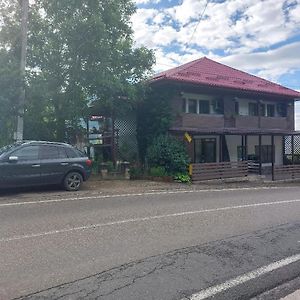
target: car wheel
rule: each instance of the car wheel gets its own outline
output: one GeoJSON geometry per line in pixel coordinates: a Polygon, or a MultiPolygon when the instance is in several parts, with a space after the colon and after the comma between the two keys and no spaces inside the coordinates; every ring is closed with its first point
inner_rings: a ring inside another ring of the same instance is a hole
{"type": "Polygon", "coordinates": [[[66,175],[66,176],[63,183],[64,187],[67,191],[78,191],[81,186],[83,179],[81,174],[77,172],[71,172],[66,175]]]}

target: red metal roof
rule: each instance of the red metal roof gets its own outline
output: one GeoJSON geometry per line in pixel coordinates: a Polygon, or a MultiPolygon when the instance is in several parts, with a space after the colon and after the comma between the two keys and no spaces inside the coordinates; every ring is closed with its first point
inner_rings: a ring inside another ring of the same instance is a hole
{"type": "Polygon", "coordinates": [[[236,89],[238,90],[272,94],[276,95],[300,98],[300,93],[291,89],[282,86],[269,81],[247,73],[222,64],[204,57],[199,59],[155,75],[150,81],[151,82],[163,80],[167,80],[178,81],[200,85],[212,86],[226,88],[236,89]]]}

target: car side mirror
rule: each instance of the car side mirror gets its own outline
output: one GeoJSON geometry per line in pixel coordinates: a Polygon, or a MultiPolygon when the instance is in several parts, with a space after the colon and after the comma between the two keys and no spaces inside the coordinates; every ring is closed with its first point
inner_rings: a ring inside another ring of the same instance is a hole
{"type": "Polygon", "coordinates": [[[8,161],[14,163],[12,162],[17,162],[18,161],[18,157],[16,156],[10,156],[8,159],[8,161]]]}

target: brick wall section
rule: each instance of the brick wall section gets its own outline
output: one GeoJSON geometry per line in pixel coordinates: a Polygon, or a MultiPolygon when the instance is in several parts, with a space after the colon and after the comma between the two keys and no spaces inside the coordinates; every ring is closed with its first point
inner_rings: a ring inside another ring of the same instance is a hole
{"type": "Polygon", "coordinates": [[[172,127],[180,127],[203,128],[231,128],[254,129],[273,129],[294,130],[294,104],[291,102],[287,109],[287,118],[277,117],[261,117],[259,122],[259,118],[254,116],[235,116],[235,102],[233,96],[224,96],[224,115],[188,114],[182,112],[182,99],[180,96],[176,96],[171,102],[171,106],[173,117],[172,127]]]}
{"type": "Polygon", "coordinates": [[[266,129],[282,129],[286,130],[290,128],[288,128],[288,123],[287,118],[279,117],[261,117],[261,128],[266,129]]]}
{"type": "Polygon", "coordinates": [[[236,128],[258,128],[259,124],[258,121],[258,117],[246,116],[237,116],[236,119],[236,128]]]}
{"type": "Polygon", "coordinates": [[[223,98],[224,104],[224,126],[227,128],[235,127],[236,126],[235,119],[235,102],[233,97],[229,97],[227,96],[223,98]]]}
{"type": "Polygon", "coordinates": [[[287,112],[287,124],[288,122],[287,127],[288,125],[287,129],[292,130],[296,129],[295,128],[294,123],[295,125],[294,120],[294,103],[290,103],[292,104],[288,105],[287,112]]]}
{"type": "Polygon", "coordinates": [[[222,115],[216,115],[196,114],[183,114],[182,117],[182,125],[183,127],[204,128],[224,128],[224,116],[222,115]]]}

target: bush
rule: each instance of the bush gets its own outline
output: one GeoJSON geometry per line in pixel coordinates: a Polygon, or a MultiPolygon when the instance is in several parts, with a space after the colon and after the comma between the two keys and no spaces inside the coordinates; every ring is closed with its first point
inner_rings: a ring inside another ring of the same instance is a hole
{"type": "Polygon", "coordinates": [[[155,167],[150,168],[149,173],[150,176],[155,177],[162,177],[167,175],[167,173],[165,167],[159,166],[155,167]]]}
{"type": "Polygon", "coordinates": [[[129,171],[130,177],[130,179],[142,179],[144,174],[143,173],[143,169],[137,166],[132,166],[129,171]]]}
{"type": "Polygon", "coordinates": [[[175,138],[171,136],[167,135],[162,135],[154,139],[153,144],[148,148],[147,153],[147,157],[148,163],[150,167],[164,167],[168,175],[173,175],[179,173],[183,174],[187,174],[187,170],[190,160],[186,151],[184,144],[175,138]]]}
{"type": "Polygon", "coordinates": [[[189,175],[187,174],[179,174],[179,173],[175,175],[174,178],[175,181],[183,183],[191,183],[191,179],[189,175]]]}

